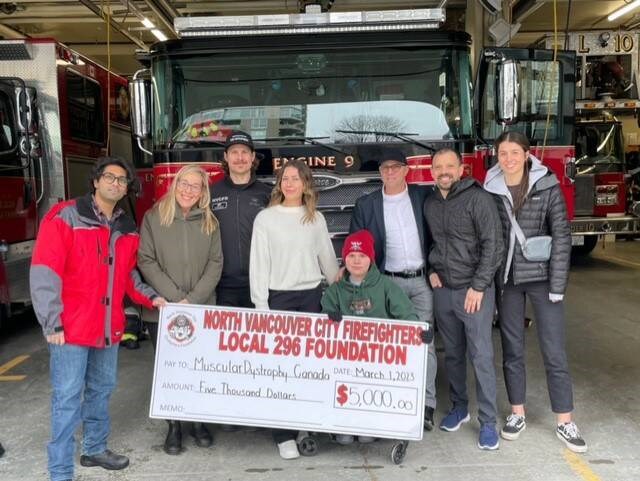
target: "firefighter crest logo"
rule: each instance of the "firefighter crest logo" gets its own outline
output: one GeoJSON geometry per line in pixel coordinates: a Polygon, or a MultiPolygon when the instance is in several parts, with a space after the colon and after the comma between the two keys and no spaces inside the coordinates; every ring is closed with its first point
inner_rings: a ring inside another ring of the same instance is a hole
{"type": "Polygon", "coordinates": [[[168,339],[173,345],[184,346],[190,344],[194,340],[195,324],[194,320],[190,314],[181,312],[170,317],[167,326],[168,339]]]}
{"type": "Polygon", "coordinates": [[[365,298],[367,299],[353,299],[350,304],[349,308],[353,313],[355,315],[365,315],[373,308],[372,304],[371,299],[365,298]]]}

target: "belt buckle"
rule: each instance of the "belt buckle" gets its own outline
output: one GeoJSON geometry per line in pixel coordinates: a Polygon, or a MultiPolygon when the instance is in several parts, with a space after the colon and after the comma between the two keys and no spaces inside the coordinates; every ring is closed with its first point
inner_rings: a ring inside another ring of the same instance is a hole
{"type": "Polygon", "coordinates": [[[416,272],[417,271],[413,270],[406,269],[402,271],[402,274],[407,278],[417,277],[416,276],[416,272]]]}

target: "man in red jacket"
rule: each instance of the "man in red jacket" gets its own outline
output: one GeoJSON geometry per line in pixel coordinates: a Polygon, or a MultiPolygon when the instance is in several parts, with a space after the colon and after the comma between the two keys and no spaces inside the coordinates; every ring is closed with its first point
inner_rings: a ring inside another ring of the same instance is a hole
{"type": "Polygon", "coordinates": [[[142,282],[135,268],[139,240],[135,224],[116,204],[125,196],[134,176],[132,168],[122,159],[103,157],[94,166],[91,182],[94,191],[82,197],[55,205],[43,218],[35,246],[30,273],[31,295],[35,313],[43,329],[50,351],[50,375],[52,387],[51,422],[51,440],[47,445],[49,474],[52,481],[72,480],[74,468],[75,432],[81,421],[83,426],[82,454],[80,461],[83,466],[99,466],[113,471],[128,467],[128,458],[107,450],[107,439],[110,429],[109,398],[116,385],[118,344],[123,333],[125,321],[123,298],[125,293],[135,302],[151,308],[163,305],[166,301],[142,282]]]}

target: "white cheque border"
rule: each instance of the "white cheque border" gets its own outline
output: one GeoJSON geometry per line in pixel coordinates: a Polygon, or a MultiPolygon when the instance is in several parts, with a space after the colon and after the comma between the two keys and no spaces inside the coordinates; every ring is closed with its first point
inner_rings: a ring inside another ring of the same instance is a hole
{"type": "Polygon", "coordinates": [[[354,340],[349,333],[367,328],[414,332],[419,323],[408,321],[347,317],[338,325],[322,314],[279,311],[263,311],[216,306],[168,304],[160,313],[150,409],[150,418],[258,426],[269,428],[362,435],[393,439],[422,440],[427,356],[424,344],[374,343],[362,339],[354,340]],[[373,344],[388,346],[385,351],[394,362],[407,361],[401,364],[328,359],[321,354],[333,340],[349,344],[352,353],[375,352],[373,344]],[[297,335],[281,335],[249,329],[248,320],[271,315],[291,320],[290,326],[298,326],[297,335]],[[230,351],[231,339],[243,337],[254,352],[230,351]],[[204,327],[206,316],[236,320],[223,325],[211,323],[204,327]],[[275,355],[276,347],[287,343],[289,337],[290,355],[275,355]]]}

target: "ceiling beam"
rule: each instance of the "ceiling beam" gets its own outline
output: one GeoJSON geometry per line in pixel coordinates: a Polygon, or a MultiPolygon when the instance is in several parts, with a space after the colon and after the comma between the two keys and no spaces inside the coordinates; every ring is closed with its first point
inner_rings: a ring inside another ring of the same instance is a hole
{"type": "Polygon", "coordinates": [[[0,24],[0,35],[5,39],[18,39],[27,38],[28,36],[19,31],[12,28],[4,24],[0,24]]]}
{"type": "MultiPolygon", "coordinates": [[[[149,49],[145,43],[139,39],[131,35],[128,31],[123,28],[110,16],[109,21],[110,25],[117,31],[144,50],[148,51],[149,49]]],[[[89,0],[78,0],[90,10],[96,14],[99,18],[103,18],[103,13],[101,9],[94,4],[89,0]]]]}
{"type": "Polygon", "coordinates": [[[179,14],[176,8],[167,0],[156,0],[156,2],[172,19],[176,19],[174,18],[180,15],[179,14]]]}
{"type": "MultiPolygon", "coordinates": [[[[67,42],[64,44],[71,48],[80,51],[85,55],[89,57],[98,56],[102,56],[107,55],[106,44],[100,43],[81,43],[67,42]]],[[[132,56],[133,52],[131,44],[127,42],[128,43],[110,43],[109,49],[111,54],[118,56],[122,55],[127,56],[132,56]]]]}
{"type": "Polygon", "coordinates": [[[151,10],[154,14],[158,20],[160,20],[169,31],[175,39],[176,38],[180,37],[174,28],[173,22],[173,18],[168,19],[163,11],[161,11],[159,7],[151,0],[144,0],[144,2],[151,10]]]}
{"type": "MultiPolygon", "coordinates": [[[[31,24],[38,23],[42,23],[49,24],[54,23],[58,24],[79,23],[85,24],[104,23],[104,19],[96,17],[68,16],[68,15],[60,17],[53,15],[47,15],[43,12],[38,12],[41,16],[17,17],[6,18],[1,19],[2,24],[9,25],[31,24]]],[[[118,21],[119,24],[125,23],[129,23],[133,24],[137,22],[137,19],[127,19],[124,21],[118,21]]]]}

